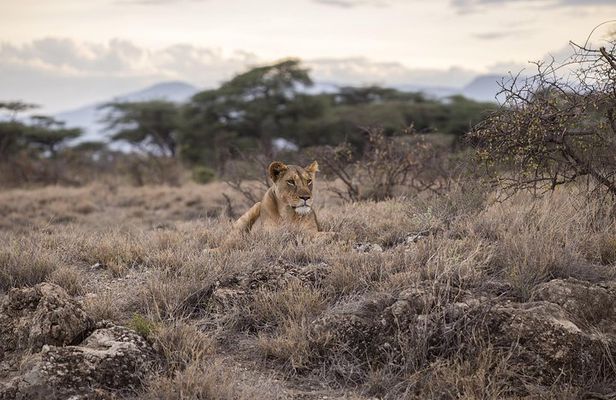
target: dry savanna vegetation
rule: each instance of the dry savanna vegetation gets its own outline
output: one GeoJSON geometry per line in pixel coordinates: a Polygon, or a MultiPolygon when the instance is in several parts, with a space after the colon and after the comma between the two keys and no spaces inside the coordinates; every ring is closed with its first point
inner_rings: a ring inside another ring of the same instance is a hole
{"type": "MultiPolygon", "coordinates": [[[[224,192],[241,208],[241,199],[221,183],[175,187],[157,186],[137,188],[98,186],[7,191],[0,194],[1,213],[0,286],[2,291],[46,281],[57,284],[79,300],[95,320],[107,320],[134,328],[160,351],[163,361],[138,391],[129,394],[137,398],[198,398],[242,399],[265,398],[402,398],[581,398],[584,394],[616,389],[610,350],[601,349],[603,360],[588,379],[579,380],[584,371],[560,369],[560,377],[535,375],[512,342],[505,348],[497,336],[482,335],[491,317],[487,305],[509,303],[531,304],[537,286],[561,277],[594,283],[613,280],[616,261],[616,224],[603,198],[590,198],[567,186],[539,199],[523,193],[497,203],[492,193],[475,184],[456,187],[444,195],[428,193],[376,202],[341,203],[321,192],[318,209],[324,230],[339,232],[338,238],[329,242],[315,242],[298,232],[252,232],[235,250],[218,255],[202,251],[221,242],[230,226],[224,192]],[[415,298],[416,311],[394,312],[405,295],[415,298]],[[446,305],[465,304],[464,312],[452,313],[446,305]],[[409,316],[426,318],[408,322],[409,316]]],[[[601,316],[585,315],[596,330],[601,316]]]]}

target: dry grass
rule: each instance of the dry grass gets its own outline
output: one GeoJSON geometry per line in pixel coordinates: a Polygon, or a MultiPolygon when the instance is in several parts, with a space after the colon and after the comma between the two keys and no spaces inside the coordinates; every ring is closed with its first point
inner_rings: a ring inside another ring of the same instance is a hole
{"type": "Polygon", "coordinates": [[[142,399],[161,399],[176,400],[209,399],[229,400],[278,399],[285,398],[280,390],[268,380],[249,380],[244,376],[245,372],[237,368],[230,367],[224,360],[216,360],[202,365],[192,364],[185,370],[171,377],[161,376],[154,379],[150,384],[147,392],[143,394],[142,399]]]}
{"type": "MultiPolygon", "coordinates": [[[[315,322],[337,310],[344,310],[372,298],[379,307],[386,307],[391,296],[411,287],[426,286],[444,288],[434,292],[434,308],[460,290],[481,290],[496,281],[510,298],[526,301],[533,286],[556,277],[573,277],[594,281],[613,277],[616,264],[616,224],[598,200],[590,200],[564,188],[540,200],[521,194],[503,203],[490,202],[491,196],[480,188],[455,189],[447,195],[351,204],[319,203],[319,216],[325,229],[339,232],[339,239],[328,243],[314,242],[296,232],[254,232],[234,251],[217,255],[201,252],[220,243],[229,227],[228,204],[220,194],[223,184],[201,186],[128,188],[97,185],[76,189],[55,187],[0,192],[0,291],[45,281],[57,283],[79,298],[95,319],[108,319],[134,326],[154,343],[166,360],[165,368],[149,381],[140,397],[178,399],[205,398],[231,399],[284,398],[304,387],[388,398],[475,398],[494,399],[511,396],[511,371],[506,354],[478,341],[471,357],[455,349],[455,340],[435,353],[420,330],[410,334],[376,359],[365,359],[340,339],[318,336],[313,329],[315,322]],[[248,295],[221,313],[213,312],[208,299],[212,288],[265,267],[278,265],[299,269],[322,265],[328,274],[313,280],[291,278],[255,284],[248,295]],[[384,251],[363,253],[353,250],[356,241],[379,244],[384,251]],[[426,235],[415,243],[404,243],[409,235],[422,232],[426,235]],[[401,350],[410,356],[400,361],[401,350]]],[[[574,398],[578,389],[561,387],[541,394],[574,398]]],[[[241,211],[243,200],[235,195],[231,206],[241,211]]]]}
{"type": "Polygon", "coordinates": [[[611,274],[612,268],[602,268],[603,265],[611,265],[615,262],[611,255],[616,226],[614,220],[602,211],[598,201],[572,196],[563,191],[541,199],[536,200],[520,195],[503,204],[495,204],[482,211],[475,220],[469,221],[468,228],[469,233],[485,239],[494,244],[494,256],[491,263],[491,273],[511,284],[521,298],[527,298],[531,288],[537,284],[553,278],[574,276],[582,279],[597,280],[611,274]]]}

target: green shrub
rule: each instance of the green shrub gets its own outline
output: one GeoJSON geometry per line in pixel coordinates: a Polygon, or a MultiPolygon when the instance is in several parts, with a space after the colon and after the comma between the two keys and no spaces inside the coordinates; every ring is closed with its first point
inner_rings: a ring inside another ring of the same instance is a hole
{"type": "Polygon", "coordinates": [[[131,319],[129,323],[129,327],[139,334],[145,338],[148,338],[152,334],[155,329],[155,325],[152,321],[140,314],[134,314],[131,319]]]}
{"type": "Polygon", "coordinates": [[[194,181],[201,184],[205,184],[211,182],[215,177],[215,171],[209,167],[203,166],[197,166],[192,169],[192,177],[194,181]]]}

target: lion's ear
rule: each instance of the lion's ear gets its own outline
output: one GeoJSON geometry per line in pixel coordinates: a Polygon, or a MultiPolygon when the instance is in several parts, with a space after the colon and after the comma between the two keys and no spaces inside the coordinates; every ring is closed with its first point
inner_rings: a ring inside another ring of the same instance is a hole
{"type": "Polygon", "coordinates": [[[309,166],[305,168],[306,171],[313,175],[320,170],[319,169],[318,163],[315,159],[309,166]]]}
{"type": "Polygon", "coordinates": [[[287,171],[288,167],[284,163],[277,161],[275,161],[270,164],[268,168],[268,172],[269,176],[273,182],[275,182],[287,171]]]}

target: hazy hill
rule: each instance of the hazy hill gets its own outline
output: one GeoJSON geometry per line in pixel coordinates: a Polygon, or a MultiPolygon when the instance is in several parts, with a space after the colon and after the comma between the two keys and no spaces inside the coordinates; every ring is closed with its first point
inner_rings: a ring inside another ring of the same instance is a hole
{"type": "Polygon", "coordinates": [[[175,102],[182,102],[187,100],[199,90],[195,87],[185,82],[174,81],[155,84],[142,90],[118,96],[114,98],[56,114],[55,117],[66,122],[67,126],[84,128],[85,134],[77,140],[78,142],[89,141],[100,141],[105,139],[105,135],[103,129],[104,125],[100,121],[104,115],[104,111],[98,108],[109,101],[120,101],[129,102],[153,100],[167,100],[175,102]]]}
{"type": "Polygon", "coordinates": [[[478,101],[487,101],[496,102],[496,95],[500,89],[498,83],[503,78],[499,75],[480,75],[464,86],[460,87],[435,86],[407,85],[397,85],[394,87],[401,91],[412,92],[421,92],[431,97],[440,99],[455,95],[462,95],[470,99],[478,101]]]}
{"type": "Polygon", "coordinates": [[[481,75],[472,80],[471,82],[462,88],[461,94],[468,98],[479,101],[496,101],[496,95],[500,90],[499,82],[502,80],[502,76],[498,75],[481,75]]]}

